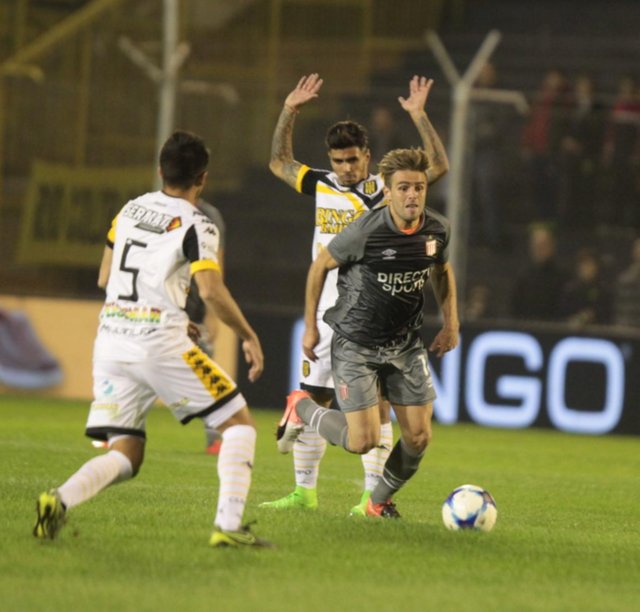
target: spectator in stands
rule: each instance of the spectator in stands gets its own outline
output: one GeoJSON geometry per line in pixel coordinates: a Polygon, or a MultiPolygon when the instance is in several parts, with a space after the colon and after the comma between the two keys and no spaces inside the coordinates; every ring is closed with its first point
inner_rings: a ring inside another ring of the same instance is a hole
{"type": "Polygon", "coordinates": [[[557,69],[552,69],[545,75],[540,88],[533,101],[530,117],[524,128],[523,137],[523,152],[529,168],[529,174],[531,182],[530,192],[532,199],[533,218],[546,220],[555,219],[557,215],[558,199],[558,176],[560,144],[566,132],[570,98],[568,94],[566,79],[563,73],[557,69]]]}
{"type": "Polygon", "coordinates": [[[393,114],[389,107],[382,105],[376,105],[371,112],[370,123],[371,128],[370,131],[369,141],[372,163],[376,165],[388,151],[406,146],[398,132],[393,114]]]}
{"type": "MultiPolygon", "coordinates": [[[[488,101],[474,101],[471,110],[472,115],[471,123],[474,127],[474,150],[473,161],[471,165],[472,209],[471,237],[474,244],[484,244],[496,249],[505,244],[505,231],[503,225],[504,213],[500,196],[500,181],[505,144],[504,139],[508,131],[506,123],[510,115],[504,105],[488,101]]],[[[492,63],[485,64],[476,81],[476,87],[484,89],[495,88],[497,83],[497,71],[492,63]]]]}
{"type": "Polygon", "coordinates": [[[608,191],[607,206],[603,207],[604,221],[616,225],[639,227],[640,220],[638,209],[640,202],[640,191],[638,186],[640,154],[640,100],[636,80],[627,76],[620,80],[618,94],[607,123],[605,144],[603,153],[605,165],[608,169],[608,191]]]}
{"type": "Polygon", "coordinates": [[[467,299],[464,306],[464,321],[468,322],[477,321],[487,317],[489,313],[491,292],[488,286],[483,284],[476,284],[469,290],[467,299]]]}
{"type": "Polygon", "coordinates": [[[562,308],[564,316],[571,324],[577,327],[582,327],[593,324],[607,324],[611,323],[612,307],[612,293],[606,285],[602,271],[602,262],[594,250],[583,248],[576,254],[576,266],[574,274],[565,287],[562,300],[562,308]]]}
{"type": "Polygon", "coordinates": [[[531,228],[529,240],[529,256],[530,260],[517,276],[515,282],[511,298],[511,314],[514,318],[545,321],[555,321],[561,318],[561,302],[562,294],[566,281],[566,275],[558,264],[556,256],[556,244],[553,232],[547,225],[537,224],[531,228]]]}
{"type": "Polygon", "coordinates": [[[563,225],[573,225],[578,224],[588,227],[595,225],[594,208],[597,201],[594,196],[598,191],[598,179],[601,175],[601,154],[603,143],[605,116],[604,105],[596,98],[594,82],[589,76],[584,75],[576,78],[572,106],[569,116],[567,132],[561,142],[561,166],[559,216],[563,225]]]}
{"type": "Polygon", "coordinates": [[[631,253],[631,263],[617,279],[614,308],[614,324],[635,327],[640,327],[640,236],[633,243],[631,253]]]}

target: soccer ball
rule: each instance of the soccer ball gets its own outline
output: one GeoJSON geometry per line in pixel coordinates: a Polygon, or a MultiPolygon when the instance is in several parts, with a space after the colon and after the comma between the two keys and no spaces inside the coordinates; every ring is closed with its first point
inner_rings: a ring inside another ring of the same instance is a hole
{"type": "Polygon", "coordinates": [[[495,501],[489,492],[478,486],[467,484],[456,488],[447,498],[442,505],[442,516],[444,524],[450,530],[470,529],[487,532],[491,530],[495,524],[497,517],[497,509],[495,501]]]}

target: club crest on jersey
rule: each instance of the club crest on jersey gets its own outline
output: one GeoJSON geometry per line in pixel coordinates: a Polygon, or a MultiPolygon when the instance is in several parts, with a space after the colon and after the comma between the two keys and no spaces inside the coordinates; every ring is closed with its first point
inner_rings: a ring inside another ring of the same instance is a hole
{"type": "Polygon", "coordinates": [[[426,251],[426,255],[429,256],[435,256],[437,251],[437,242],[434,238],[430,237],[428,237],[425,244],[426,251]]]}
{"type": "Polygon", "coordinates": [[[310,362],[306,360],[305,359],[302,363],[302,374],[305,378],[309,376],[310,374],[310,362]]]}
{"type": "Polygon", "coordinates": [[[181,227],[182,226],[181,219],[180,217],[174,217],[170,222],[164,231],[168,232],[172,231],[181,227]]]}
{"type": "Polygon", "coordinates": [[[374,194],[377,190],[377,184],[375,180],[368,180],[363,183],[362,187],[362,191],[364,194],[369,196],[374,194]]]}

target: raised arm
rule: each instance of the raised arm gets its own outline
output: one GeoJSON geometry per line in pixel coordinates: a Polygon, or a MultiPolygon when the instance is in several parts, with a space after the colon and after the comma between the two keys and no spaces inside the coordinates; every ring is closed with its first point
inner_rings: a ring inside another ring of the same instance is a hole
{"type": "Polygon", "coordinates": [[[454,272],[449,263],[435,265],[432,269],[430,278],[434,294],[440,307],[443,319],[443,326],[434,339],[428,350],[435,351],[437,356],[440,357],[457,346],[459,339],[459,322],[457,304],[457,296],[454,272]]]}
{"type": "Polygon", "coordinates": [[[409,83],[409,94],[408,98],[399,97],[398,99],[403,109],[409,113],[421,137],[424,149],[427,154],[430,166],[427,172],[428,183],[431,185],[449,171],[449,161],[443,144],[428,117],[425,108],[430,90],[434,81],[425,77],[414,76],[409,83]]]}
{"type": "Polygon", "coordinates": [[[323,249],[311,265],[307,277],[305,296],[305,308],[304,313],[305,331],[303,337],[303,353],[312,361],[316,361],[317,357],[314,350],[319,341],[319,334],[317,326],[317,310],[327,274],[329,271],[338,267],[338,262],[332,257],[327,249],[323,249]]]}
{"type": "Polygon", "coordinates": [[[298,172],[302,164],[296,161],[293,156],[292,136],[295,117],[301,106],[318,97],[318,93],[324,81],[315,73],[310,75],[302,77],[295,88],[287,95],[272,138],[271,157],[269,166],[273,174],[295,189],[298,172]]]}

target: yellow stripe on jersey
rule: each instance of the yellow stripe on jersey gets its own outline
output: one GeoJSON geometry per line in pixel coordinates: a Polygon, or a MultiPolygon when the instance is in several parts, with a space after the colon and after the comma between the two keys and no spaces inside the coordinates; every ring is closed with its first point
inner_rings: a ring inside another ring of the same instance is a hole
{"type": "Polygon", "coordinates": [[[107,236],[107,240],[108,244],[113,245],[115,242],[116,226],[119,215],[117,215],[112,221],[111,226],[108,232],[107,236]]]}
{"type": "Polygon", "coordinates": [[[296,185],[295,187],[297,192],[301,193],[302,187],[302,182],[305,175],[310,170],[309,166],[303,164],[300,168],[297,175],[296,180],[296,185]]]}
{"type": "Polygon", "coordinates": [[[190,271],[192,275],[199,271],[208,269],[220,272],[220,265],[216,262],[212,260],[199,260],[190,264],[190,271]]]}
{"type": "Polygon", "coordinates": [[[215,362],[198,347],[194,347],[182,355],[183,359],[203,384],[216,402],[227,396],[236,389],[236,384],[228,377],[226,373],[219,368],[215,362]]]}
{"type": "Polygon", "coordinates": [[[323,183],[318,182],[316,187],[316,191],[320,193],[331,195],[340,196],[347,198],[352,204],[355,210],[361,213],[366,212],[368,209],[363,203],[360,199],[350,192],[345,192],[333,189],[323,183]]]}

